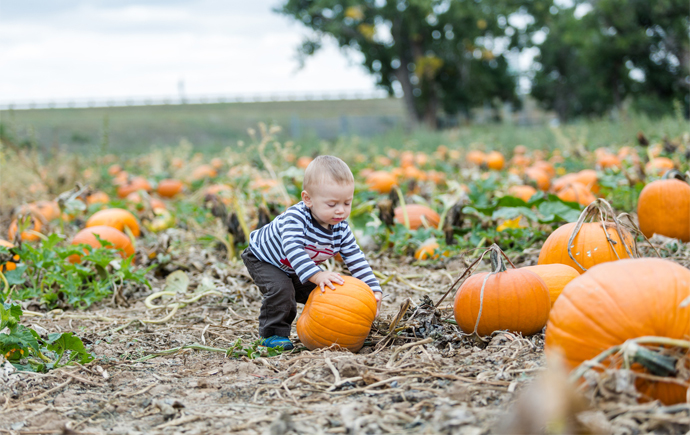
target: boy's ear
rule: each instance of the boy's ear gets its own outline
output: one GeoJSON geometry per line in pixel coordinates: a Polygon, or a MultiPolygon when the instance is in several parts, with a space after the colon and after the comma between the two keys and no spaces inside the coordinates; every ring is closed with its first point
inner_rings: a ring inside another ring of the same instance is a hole
{"type": "Polygon", "coordinates": [[[303,202],[304,202],[307,207],[311,207],[312,203],[312,201],[307,191],[303,190],[301,193],[301,197],[303,202]]]}

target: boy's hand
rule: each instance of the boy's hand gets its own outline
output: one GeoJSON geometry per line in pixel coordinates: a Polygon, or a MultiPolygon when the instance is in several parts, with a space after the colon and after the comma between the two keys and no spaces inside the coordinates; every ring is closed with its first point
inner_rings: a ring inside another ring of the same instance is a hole
{"type": "Polygon", "coordinates": [[[374,292],[374,295],[376,299],[376,307],[377,305],[376,317],[379,315],[381,306],[382,298],[382,293],[380,292],[374,292]]]}
{"type": "Polygon", "coordinates": [[[325,292],[325,286],[327,286],[333,290],[335,290],[333,283],[343,285],[344,281],[339,273],[326,271],[322,271],[315,274],[308,280],[320,287],[322,293],[325,292]]]}

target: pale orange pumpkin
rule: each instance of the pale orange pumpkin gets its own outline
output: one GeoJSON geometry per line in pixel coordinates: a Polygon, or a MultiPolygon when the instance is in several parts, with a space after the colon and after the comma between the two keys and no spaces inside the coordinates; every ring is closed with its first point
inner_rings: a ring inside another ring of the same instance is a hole
{"type": "Polygon", "coordinates": [[[126,210],[118,208],[108,208],[95,213],[86,221],[86,227],[100,226],[103,225],[112,227],[124,232],[124,228],[127,227],[132,232],[133,236],[138,237],[140,234],[140,228],[136,218],[132,213],[126,210]]]}
{"type": "Polygon", "coordinates": [[[389,193],[397,183],[396,177],[392,174],[388,172],[384,171],[375,171],[367,176],[366,181],[367,186],[373,191],[383,194],[389,193]]]}
{"type": "Polygon", "coordinates": [[[119,198],[126,198],[130,194],[139,190],[143,190],[147,192],[152,192],[152,187],[146,178],[142,177],[134,177],[127,183],[119,186],[117,190],[117,194],[119,198]]]}
{"type": "MultiPolygon", "coordinates": [[[[427,206],[419,204],[407,204],[406,209],[410,225],[410,229],[415,230],[423,226],[424,225],[422,221],[423,218],[430,227],[436,228],[440,222],[440,218],[439,214],[427,206]]],[[[394,217],[396,222],[403,225],[405,224],[403,211],[401,207],[396,207],[394,211],[394,217]]]]}
{"type": "Polygon", "coordinates": [[[191,182],[202,180],[208,178],[215,178],[217,175],[217,170],[212,166],[207,164],[203,164],[195,168],[192,172],[189,178],[191,182]]]}
{"type": "Polygon", "coordinates": [[[471,150],[467,153],[466,158],[466,160],[473,165],[477,166],[481,166],[485,162],[486,154],[483,152],[479,150],[471,150]]]}
{"type": "Polygon", "coordinates": [[[561,200],[569,202],[576,202],[585,207],[597,199],[589,190],[586,186],[581,183],[575,181],[570,183],[558,191],[557,195],[561,200]]]}
{"type": "Polygon", "coordinates": [[[551,177],[544,170],[537,167],[527,167],[524,172],[526,180],[533,182],[539,190],[545,191],[548,190],[551,184],[551,177]]]}
{"type": "MultiPolygon", "coordinates": [[[[96,235],[102,239],[111,243],[110,249],[117,249],[123,258],[127,258],[135,253],[134,247],[129,237],[121,231],[115,228],[109,226],[100,225],[85,228],[76,234],[72,240],[71,245],[85,244],[97,249],[102,246],[96,237],[96,235]]],[[[81,256],[75,254],[68,257],[69,261],[73,263],[81,262],[81,256]]],[[[87,253],[86,249],[84,252],[87,253]]]]}
{"type": "Polygon", "coordinates": [[[539,276],[544,281],[548,288],[552,307],[568,283],[580,275],[579,272],[570,266],[562,264],[548,264],[544,265],[539,265],[523,267],[522,269],[531,271],[539,276]]]}
{"type": "Polygon", "coordinates": [[[318,288],[312,291],[296,324],[296,330],[301,342],[310,350],[337,345],[342,348],[355,352],[361,349],[375,319],[377,308],[376,298],[370,287],[358,279],[348,276],[343,276],[344,285],[335,284],[335,291],[328,288],[323,293],[318,288]]]}
{"type": "Polygon", "coordinates": [[[176,196],[181,193],[184,189],[184,185],[181,181],[173,179],[166,179],[162,180],[158,183],[157,192],[161,197],[172,198],[176,196]]]}
{"type": "Polygon", "coordinates": [[[520,185],[518,186],[511,186],[508,190],[508,194],[515,197],[519,198],[526,202],[527,202],[538,192],[534,187],[526,185],[520,185]]]}

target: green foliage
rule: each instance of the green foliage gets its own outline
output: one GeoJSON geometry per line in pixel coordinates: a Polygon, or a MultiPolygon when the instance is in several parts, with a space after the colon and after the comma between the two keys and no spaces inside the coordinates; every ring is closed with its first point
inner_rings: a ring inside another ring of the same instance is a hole
{"type": "Polygon", "coordinates": [[[274,348],[265,347],[260,345],[261,340],[257,340],[247,345],[244,344],[242,338],[237,338],[233,344],[227,350],[226,355],[236,358],[246,357],[250,359],[254,359],[262,357],[272,357],[280,355],[285,351],[281,345],[274,348]]]}
{"type": "Polygon", "coordinates": [[[436,127],[436,112],[441,109],[450,114],[461,112],[469,113],[469,109],[496,100],[509,101],[519,105],[514,74],[510,72],[505,51],[495,50],[498,39],[513,41],[509,45],[515,48],[527,45],[532,33],[541,27],[542,18],[547,15],[552,0],[539,0],[528,2],[497,1],[489,2],[426,0],[380,2],[373,0],[287,0],[277,11],[293,18],[315,32],[304,41],[298,53],[302,60],[320,50],[324,36],[334,37],[340,47],[360,52],[363,56],[363,66],[375,77],[377,84],[393,95],[395,84],[399,84],[403,92],[408,114],[413,121],[425,121],[429,127],[436,127]],[[513,14],[529,15],[531,19],[523,19],[527,26],[516,27],[510,19],[513,14]]]}
{"type": "Polygon", "coordinates": [[[16,300],[37,298],[49,308],[53,308],[59,305],[86,308],[95,302],[110,296],[114,285],[126,282],[137,284],[150,285],[145,277],[147,269],[135,270],[132,264],[133,256],[123,260],[117,251],[105,248],[111,244],[99,238],[103,247],[95,249],[87,245],[74,245],[60,246],[64,239],[56,234],[52,234],[38,246],[23,244],[19,247],[13,248],[12,252],[21,256],[16,270],[5,273],[11,289],[3,298],[11,297],[16,300]],[[80,255],[82,259],[81,263],[72,264],[67,260],[70,255],[80,255]]]}
{"type": "Polygon", "coordinates": [[[642,0],[602,0],[576,2],[572,7],[554,8],[554,15],[547,20],[549,33],[546,39],[540,46],[540,54],[536,59],[532,95],[548,109],[555,110],[562,121],[585,115],[602,115],[613,107],[620,108],[628,95],[636,101],[634,107],[655,116],[672,113],[674,101],[681,102],[686,118],[690,105],[690,72],[689,65],[690,41],[688,37],[688,2],[673,0],[648,1],[642,0]],[[590,9],[583,17],[580,12],[590,9]]]}
{"type": "Polygon", "coordinates": [[[29,371],[45,371],[69,365],[75,361],[84,364],[92,361],[95,357],[85,348],[81,339],[70,332],[48,334],[48,338],[44,339],[34,330],[19,324],[23,311],[19,305],[3,303],[0,306],[0,330],[7,328],[8,332],[0,335],[0,353],[6,357],[17,369],[29,371]]]}

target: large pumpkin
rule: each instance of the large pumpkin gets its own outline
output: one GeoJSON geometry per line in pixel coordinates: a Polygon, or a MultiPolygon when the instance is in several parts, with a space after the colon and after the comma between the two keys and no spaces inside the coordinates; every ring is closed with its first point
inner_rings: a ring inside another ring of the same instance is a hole
{"type": "Polygon", "coordinates": [[[334,344],[354,352],[361,349],[374,321],[377,309],[375,297],[370,287],[360,280],[349,276],[343,276],[344,285],[335,284],[335,291],[328,288],[322,293],[318,288],[312,291],[296,324],[296,330],[301,342],[310,350],[332,346],[334,344]]]}
{"type": "MultiPolygon", "coordinates": [[[[86,228],[78,232],[74,237],[71,243],[73,245],[85,244],[95,248],[100,248],[102,245],[96,237],[96,235],[102,239],[113,244],[107,248],[119,250],[120,255],[124,258],[131,256],[135,253],[135,249],[129,237],[121,231],[112,227],[101,225],[86,228]]],[[[81,261],[81,257],[75,254],[69,257],[69,262],[76,263],[81,261]]]]}
{"type": "Polygon", "coordinates": [[[665,179],[663,180],[656,180],[644,187],[639,196],[637,211],[640,229],[648,238],[656,234],[679,239],[685,242],[690,241],[690,184],[677,179],[665,179]]]}
{"type": "Polygon", "coordinates": [[[136,218],[132,213],[126,210],[118,208],[111,208],[109,209],[101,210],[92,215],[86,222],[86,228],[90,227],[103,225],[112,227],[124,232],[124,228],[128,227],[134,236],[137,237],[140,235],[140,228],[136,218]]]}
{"type": "MultiPolygon", "coordinates": [[[[606,223],[606,231],[614,243],[615,249],[608,240],[602,222],[592,222],[583,224],[573,241],[571,248],[572,255],[582,267],[578,266],[568,254],[568,242],[572,232],[576,227],[576,223],[565,224],[554,231],[543,244],[538,261],[538,265],[549,264],[563,264],[571,266],[580,273],[584,273],[583,266],[585,270],[597,264],[630,257],[617,232],[614,224],[606,223]]],[[[633,246],[633,239],[629,232],[621,228],[625,243],[629,248],[633,246]]]]}
{"type": "MultiPolygon", "coordinates": [[[[525,269],[506,269],[501,263],[492,275],[485,279],[489,272],[478,273],[469,277],[457,291],[454,301],[454,315],[459,327],[466,333],[473,333],[476,325],[478,335],[487,336],[497,330],[507,330],[524,335],[529,335],[539,332],[546,325],[551,304],[547,285],[537,274],[525,269]],[[481,290],[484,283],[483,296],[481,290]],[[481,306],[481,317],[479,317],[481,306]]],[[[495,252],[492,252],[492,263],[496,264],[495,252]]]]}
{"type": "MultiPolygon", "coordinates": [[[[427,206],[419,204],[410,204],[406,206],[406,211],[409,219],[410,229],[415,230],[423,226],[422,217],[423,215],[427,224],[435,229],[440,221],[440,215],[427,206]]],[[[395,221],[403,225],[405,224],[403,211],[401,207],[396,207],[394,213],[395,221]]]]}
{"type": "Polygon", "coordinates": [[[579,272],[570,266],[562,264],[550,264],[546,265],[539,265],[523,267],[522,269],[531,271],[539,276],[545,283],[549,291],[551,304],[552,308],[557,299],[560,295],[567,284],[575,278],[581,275],[579,272]]]}
{"type": "MultiPolygon", "coordinates": [[[[647,336],[655,336],[682,339],[690,338],[690,306],[681,307],[681,302],[690,296],[690,271],[681,266],[667,260],[647,258],[623,260],[596,266],[584,274],[570,282],[552,308],[546,331],[545,344],[547,355],[560,351],[570,369],[574,368],[583,362],[594,358],[602,352],[627,340],[647,336]]],[[[652,398],[657,398],[667,405],[686,402],[687,387],[662,382],[654,383],[639,378],[636,384],[640,392],[652,398]]],[[[685,364],[686,370],[690,369],[690,359],[685,364]]]]}

